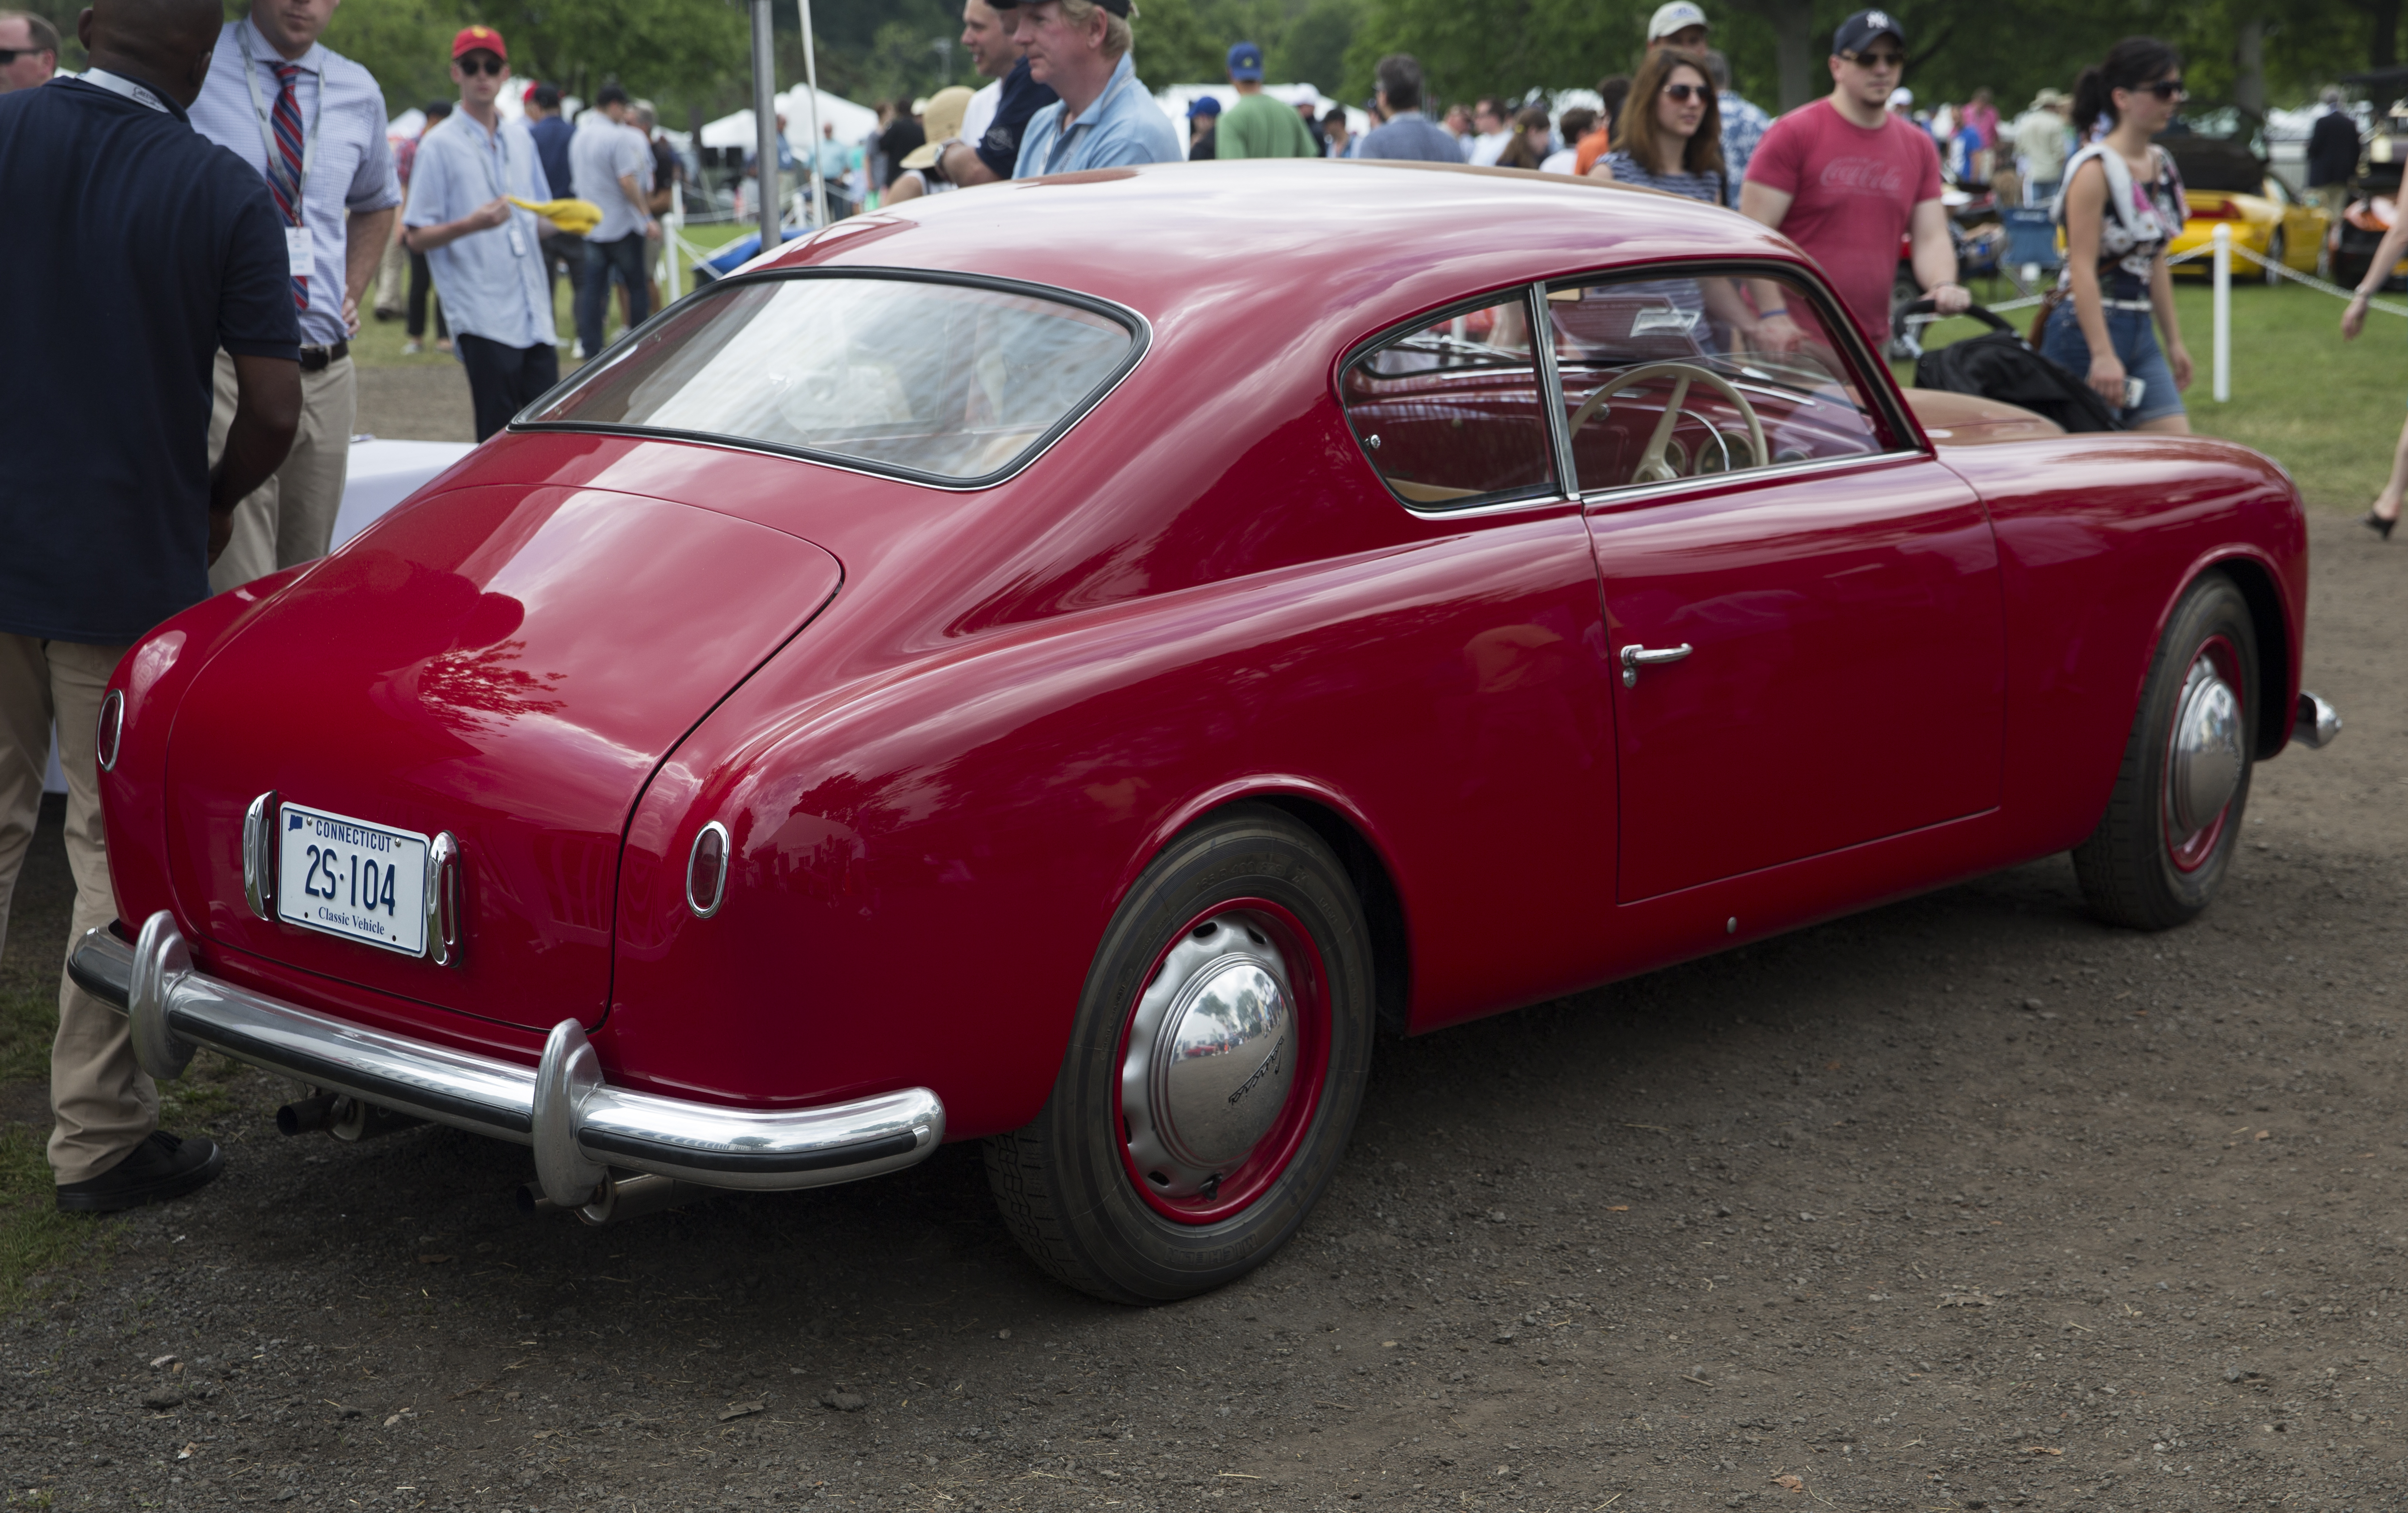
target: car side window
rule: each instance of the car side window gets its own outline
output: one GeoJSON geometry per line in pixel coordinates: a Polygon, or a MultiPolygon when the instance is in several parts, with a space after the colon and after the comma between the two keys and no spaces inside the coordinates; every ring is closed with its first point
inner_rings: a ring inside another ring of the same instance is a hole
{"type": "Polygon", "coordinates": [[[1348,364],[1341,379],[1341,396],[1349,422],[1367,458],[1402,502],[1422,508],[1462,507],[1554,492],[1556,484],[1541,380],[1531,348],[1526,300],[1520,295],[1412,325],[1348,364]]]}
{"type": "Polygon", "coordinates": [[[1621,278],[1552,286],[1546,300],[1580,491],[1585,493],[1775,465],[1876,453],[1885,450],[1885,425],[1861,392],[1816,302],[1802,285],[1783,276],[1621,278]]]}

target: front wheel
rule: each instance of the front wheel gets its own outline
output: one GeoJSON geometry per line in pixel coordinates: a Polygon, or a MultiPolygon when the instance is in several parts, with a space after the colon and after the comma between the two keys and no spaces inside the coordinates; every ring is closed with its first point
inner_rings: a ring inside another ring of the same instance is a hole
{"type": "Polygon", "coordinates": [[[2152,665],[2106,812],[2092,835],[2072,852],[2078,879],[2092,910],[2110,922],[2154,932],[2186,922],[2208,906],[2229,864],[2251,785],[2257,658],[2252,620],[2238,587],[2218,572],[2194,582],[2171,618],[2152,665]]]}
{"type": "Polygon", "coordinates": [[[1226,1283],[1268,1259],[1293,1235],[1334,1175],[1362,1100],[1374,1031],[1371,956],[1363,911],[1342,866],[1312,831],[1275,808],[1242,805],[1183,833],[1146,869],[1107,928],[1082,993],[1069,1047],[1049,1103],[1031,1124],[986,1142],[989,1180],[1007,1225],[1041,1267],[1061,1281],[1112,1302],[1171,1302],[1226,1283]]]}

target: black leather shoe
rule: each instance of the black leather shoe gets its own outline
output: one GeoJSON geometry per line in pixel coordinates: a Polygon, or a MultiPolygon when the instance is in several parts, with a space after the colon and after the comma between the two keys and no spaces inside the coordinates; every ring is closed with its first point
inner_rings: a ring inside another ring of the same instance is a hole
{"type": "Polygon", "coordinates": [[[58,1209],[69,1212],[113,1212],[176,1199],[207,1184],[220,1174],[225,1162],[222,1149],[207,1137],[180,1137],[156,1131],[103,1175],[56,1188],[58,1209]]]}
{"type": "Polygon", "coordinates": [[[2384,518],[2371,509],[2361,520],[2363,523],[2379,534],[2385,541],[2388,542],[2400,517],[2384,518]]]}

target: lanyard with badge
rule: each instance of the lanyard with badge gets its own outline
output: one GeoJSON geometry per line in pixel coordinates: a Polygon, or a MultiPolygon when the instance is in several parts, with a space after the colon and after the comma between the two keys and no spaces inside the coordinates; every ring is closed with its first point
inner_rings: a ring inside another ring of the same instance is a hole
{"type": "Polygon", "coordinates": [[[159,113],[170,113],[168,107],[147,88],[134,81],[95,67],[90,67],[79,78],[82,82],[101,88],[121,95],[159,113]]]}
{"type": "MultiPolygon", "coordinates": [[[[304,136],[300,181],[293,186],[293,223],[284,228],[288,250],[288,274],[300,278],[312,274],[313,252],[310,231],[303,221],[303,202],[322,115],[325,83],[322,75],[308,127],[304,136]]],[[[269,107],[260,89],[256,75],[256,63],[249,41],[252,27],[246,21],[236,27],[244,75],[262,136],[266,165],[271,172],[281,158],[271,123],[269,107]]]]}
{"type": "MultiPolygon", "coordinates": [[[[480,146],[476,153],[494,199],[506,199],[508,193],[504,181],[511,165],[509,139],[501,135],[503,123],[497,120],[488,144],[480,146]],[[493,148],[498,148],[502,155],[503,171],[497,174],[493,162],[493,148]]],[[[507,224],[507,242],[512,256],[525,256],[525,248],[517,221],[517,210],[511,210],[507,224]]]]}

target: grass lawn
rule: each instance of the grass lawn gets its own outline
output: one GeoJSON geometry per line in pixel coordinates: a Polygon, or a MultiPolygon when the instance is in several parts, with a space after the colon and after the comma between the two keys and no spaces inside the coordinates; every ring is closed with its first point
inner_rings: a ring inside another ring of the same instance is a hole
{"type": "MultiPolygon", "coordinates": [[[[452,354],[435,350],[430,335],[422,353],[405,355],[402,350],[407,338],[403,321],[380,321],[371,317],[363,321],[362,330],[351,341],[353,360],[360,367],[393,367],[451,365],[455,361],[452,354]]],[[[689,227],[684,236],[689,244],[713,250],[752,233],[757,228],[743,224],[725,223],[689,227]]],[[[565,278],[555,288],[555,310],[558,332],[573,336],[574,321],[570,289],[565,278]]],[[[606,321],[606,340],[615,337],[622,329],[615,296],[606,321]]],[[[691,276],[684,280],[684,288],[692,290],[691,276]]],[[[568,362],[566,349],[562,360],[568,362]]]]}
{"type": "MultiPolygon", "coordinates": [[[[2231,296],[2231,400],[2219,406],[2212,397],[2212,293],[2204,279],[2176,278],[2176,300],[2185,340],[2195,362],[2195,381],[2185,396],[2194,430],[2241,442],[2276,458],[2290,471],[2310,505],[2362,512],[2385,480],[2408,401],[2408,320],[2376,311],[2356,343],[2344,343],[2339,333],[2342,301],[2288,282],[2274,288],[2236,278],[2231,296]]],[[[1958,339],[1987,328],[1960,319],[1934,325],[1926,345],[1958,339]]],[[[2008,313],[2028,333],[2031,310],[2008,313]]]]}

